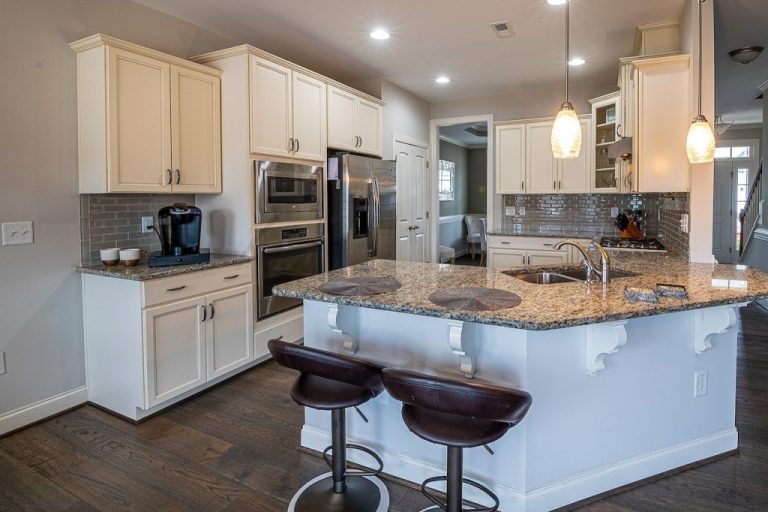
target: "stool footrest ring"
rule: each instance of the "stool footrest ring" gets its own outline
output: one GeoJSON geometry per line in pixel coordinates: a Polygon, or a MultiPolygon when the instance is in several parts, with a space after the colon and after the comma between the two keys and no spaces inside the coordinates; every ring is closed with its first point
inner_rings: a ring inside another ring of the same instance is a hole
{"type": "MultiPolygon", "coordinates": [[[[486,487],[475,481],[466,478],[462,478],[462,483],[473,487],[481,491],[494,501],[494,505],[490,507],[469,508],[463,509],[463,512],[496,512],[500,505],[498,497],[486,487]]],[[[442,481],[447,481],[447,476],[427,478],[421,485],[421,491],[427,498],[438,506],[441,510],[447,510],[446,503],[437,496],[435,491],[426,487],[430,484],[442,481]]]]}
{"type": "MultiPolygon", "coordinates": [[[[377,476],[383,471],[383,462],[377,454],[368,448],[354,444],[345,444],[346,448],[361,451],[367,454],[373,458],[378,466],[378,468],[371,471],[349,470],[345,469],[345,476],[377,476]]],[[[332,468],[332,459],[330,453],[332,450],[333,446],[331,445],[324,450],[322,456],[328,466],[332,468]]]]}

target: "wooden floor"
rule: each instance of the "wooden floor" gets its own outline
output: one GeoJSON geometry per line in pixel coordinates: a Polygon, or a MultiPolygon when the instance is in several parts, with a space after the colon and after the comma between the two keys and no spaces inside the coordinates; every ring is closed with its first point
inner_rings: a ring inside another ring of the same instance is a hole
{"type": "MultiPolygon", "coordinates": [[[[136,426],[87,405],[0,439],[0,511],[34,510],[53,511],[173,511],[177,510],[222,511],[284,511],[292,493],[303,483],[328,468],[317,458],[297,451],[302,412],[287,396],[294,375],[270,362],[136,426]]],[[[739,343],[737,425],[740,435],[740,453],[618,494],[578,509],[600,512],[652,511],[768,511],[768,312],[754,305],[741,311],[739,343]]],[[[428,504],[415,490],[388,482],[393,511],[418,511],[428,504]]]]}

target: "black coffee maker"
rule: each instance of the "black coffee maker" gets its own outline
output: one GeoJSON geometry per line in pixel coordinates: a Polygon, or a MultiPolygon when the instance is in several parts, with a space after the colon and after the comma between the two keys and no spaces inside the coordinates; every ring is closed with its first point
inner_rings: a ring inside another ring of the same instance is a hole
{"type": "Polygon", "coordinates": [[[209,249],[200,249],[200,240],[202,213],[199,208],[182,203],[177,203],[171,206],[164,207],[158,212],[156,229],[161,242],[162,250],[153,252],[149,257],[149,266],[154,267],[189,264],[209,263],[210,259],[209,249]]]}

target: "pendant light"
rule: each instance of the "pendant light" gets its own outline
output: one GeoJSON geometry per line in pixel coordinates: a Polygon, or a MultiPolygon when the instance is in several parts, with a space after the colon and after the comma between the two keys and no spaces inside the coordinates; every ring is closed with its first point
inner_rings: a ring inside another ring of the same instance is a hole
{"type": "Polygon", "coordinates": [[[554,158],[567,159],[578,158],[580,152],[582,140],[581,124],[573,106],[569,100],[569,62],[570,58],[569,51],[569,19],[570,1],[565,1],[566,14],[565,63],[566,76],[565,83],[565,100],[562,104],[555,119],[551,135],[551,146],[554,158]]]}
{"type": "Polygon", "coordinates": [[[698,45],[698,84],[698,114],[694,119],[689,129],[686,144],[687,155],[690,163],[695,164],[708,163],[713,162],[716,144],[714,134],[711,126],[706,118],[702,113],[702,59],[702,5],[705,0],[696,0],[698,4],[699,38],[698,45]]]}

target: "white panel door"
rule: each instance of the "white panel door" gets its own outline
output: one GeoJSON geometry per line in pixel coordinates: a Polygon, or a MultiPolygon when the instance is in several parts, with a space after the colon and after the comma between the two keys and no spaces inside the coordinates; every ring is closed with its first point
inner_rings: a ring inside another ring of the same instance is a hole
{"type": "Polygon", "coordinates": [[[715,162],[713,209],[713,254],[719,263],[733,263],[737,260],[734,248],[736,237],[735,207],[736,203],[736,188],[733,183],[733,163],[729,161],[725,162],[715,162]]]}
{"type": "Polygon", "coordinates": [[[489,249],[488,266],[491,269],[497,269],[516,268],[524,266],[525,251],[510,249],[489,249]]]}
{"type": "Polygon", "coordinates": [[[567,250],[563,249],[562,251],[539,251],[529,250],[526,254],[526,264],[532,266],[556,265],[569,263],[569,256],[567,250]]]}
{"type": "Polygon", "coordinates": [[[356,134],[359,138],[358,143],[358,151],[364,153],[377,156],[381,156],[382,152],[381,115],[381,106],[363,99],[357,97],[356,110],[356,119],[355,128],[356,134]]]}
{"type": "Polygon", "coordinates": [[[427,202],[429,187],[429,180],[426,149],[397,141],[395,145],[395,156],[397,172],[397,218],[396,229],[397,245],[396,256],[398,260],[411,261],[428,261],[429,257],[427,202]]]}
{"type": "Polygon", "coordinates": [[[496,194],[510,194],[523,193],[525,189],[525,171],[526,159],[525,136],[525,125],[504,125],[496,127],[495,155],[496,189],[496,194]]]}
{"type": "Polygon", "coordinates": [[[580,122],[582,134],[582,143],[579,157],[572,159],[558,159],[559,174],[557,186],[558,193],[588,193],[590,190],[590,186],[592,171],[592,136],[591,121],[587,119],[581,119],[580,122]]]}
{"type": "Polygon", "coordinates": [[[172,131],[173,191],[183,193],[214,193],[221,192],[221,137],[220,78],[176,66],[171,66],[171,121],[172,131]]]}
{"type": "Polygon", "coordinates": [[[320,81],[297,72],[293,72],[292,84],[293,104],[292,109],[293,119],[294,157],[309,160],[324,161],[326,157],[327,140],[326,135],[326,85],[320,81]]]}
{"type": "Polygon", "coordinates": [[[109,176],[108,191],[113,192],[170,192],[171,144],[170,65],[161,61],[113,48],[108,48],[108,68],[109,176]]]}
{"type": "Polygon", "coordinates": [[[355,151],[357,142],[355,130],[355,125],[356,103],[357,99],[355,95],[329,85],[327,90],[328,126],[328,146],[330,147],[355,151]]]}
{"type": "Polygon", "coordinates": [[[153,308],[146,309],[143,314],[144,333],[145,391],[145,404],[148,408],[166,401],[206,382],[205,353],[205,343],[204,298],[200,297],[153,308]]]}
{"type": "Polygon", "coordinates": [[[292,156],[290,140],[293,134],[292,117],[292,73],[289,68],[251,55],[251,153],[288,157],[292,156]]]}
{"type": "Polygon", "coordinates": [[[526,124],[526,193],[553,193],[556,187],[557,163],[552,153],[551,140],[552,122],[526,124]]]}
{"type": "Polygon", "coordinates": [[[252,285],[249,284],[207,296],[207,324],[206,342],[207,354],[207,378],[210,380],[246,364],[252,360],[253,334],[252,320],[253,316],[252,285]]]}

